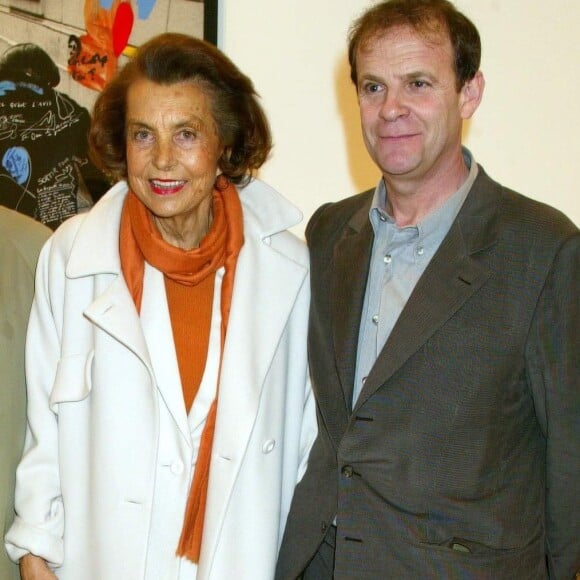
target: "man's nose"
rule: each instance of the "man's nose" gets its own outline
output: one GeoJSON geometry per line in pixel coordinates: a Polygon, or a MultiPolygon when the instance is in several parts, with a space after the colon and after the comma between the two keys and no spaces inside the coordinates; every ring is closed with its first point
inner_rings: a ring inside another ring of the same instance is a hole
{"type": "Polygon", "coordinates": [[[404,95],[397,89],[390,88],[385,92],[385,96],[380,111],[380,117],[389,122],[395,121],[400,117],[407,115],[409,111],[404,99],[404,95]]]}

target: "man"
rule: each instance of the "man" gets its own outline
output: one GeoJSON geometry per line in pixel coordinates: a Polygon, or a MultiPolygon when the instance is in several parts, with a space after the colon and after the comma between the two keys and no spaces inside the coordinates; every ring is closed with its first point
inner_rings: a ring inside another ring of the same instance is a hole
{"type": "MultiPolygon", "coordinates": [[[[14,493],[15,471],[22,452],[26,422],[25,409],[26,393],[24,375],[24,347],[25,335],[33,294],[35,265],[41,246],[51,233],[49,229],[31,218],[4,207],[0,206],[0,521],[3,527],[2,538],[12,522],[14,515],[14,493]]],[[[2,548],[0,555],[0,579],[5,580],[16,580],[20,578],[18,566],[12,563],[2,548]]]]}
{"type": "Polygon", "coordinates": [[[578,313],[580,236],[574,224],[555,209],[526,198],[494,182],[461,144],[462,122],[474,114],[483,95],[479,35],[473,24],[445,0],[390,0],[368,10],[351,28],[349,51],[352,79],[357,89],[364,140],[383,177],[376,189],[320,208],[306,228],[312,263],[312,300],[309,342],[311,371],[318,408],[319,432],[304,478],[297,487],[278,562],[277,579],[494,579],[571,579],[580,568],[580,430],[578,313]]]}

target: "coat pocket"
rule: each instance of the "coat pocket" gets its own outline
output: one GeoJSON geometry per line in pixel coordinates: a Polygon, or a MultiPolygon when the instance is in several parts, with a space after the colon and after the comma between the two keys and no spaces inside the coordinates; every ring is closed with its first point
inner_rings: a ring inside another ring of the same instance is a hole
{"type": "Polygon", "coordinates": [[[91,372],[94,355],[94,350],[87,353],[63,356],[60,360],[57,369],[52,391],[50,397],[50,406],[53,411],[57,413],[57,406],[61,403],[78,402],[84,400],[89,394],[92,388],[91,379],[91,372]]]}

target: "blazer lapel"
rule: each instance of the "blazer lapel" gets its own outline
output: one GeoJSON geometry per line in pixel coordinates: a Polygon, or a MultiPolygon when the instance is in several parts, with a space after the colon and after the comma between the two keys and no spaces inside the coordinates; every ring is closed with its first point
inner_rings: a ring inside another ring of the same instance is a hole
{"type": "Polygon", "coordinates": [[[368,204],[365,204],[349,222],[349,230],[337,243],[334,252],[335,268],[332,281],[332,302],[333,336],[336,361],[346,413],[345,418],[345,426],[352,404],[359,331],[369,268],[370,255],[372,250],[373,232],[368,216],[368,204]]]}
{"type": "Polygon", "coordinates": [[[480,167],[481,174],[476,181],[458,217],[422,276],[418,282],[369,375],[354,410],[358,408],[400,368],[471,296],[479,290],[492,273],[486,266],[471,256],[494,243],[497,237],[496,225],[497,191],[480,167]]]}

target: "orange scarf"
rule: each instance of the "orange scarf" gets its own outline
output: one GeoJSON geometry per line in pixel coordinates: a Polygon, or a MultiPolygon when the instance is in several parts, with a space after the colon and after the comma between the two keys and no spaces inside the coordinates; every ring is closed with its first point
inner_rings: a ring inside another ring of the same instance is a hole
{"type": "MultiPolygon", "coordinates": [[[[120,232],[120,254],[123,274],[138,311],[141,306],[145,261],[157,268],[169,278],[185,285],[195,285],[221,267],[226,266],[221,289],[221,354],[223,352],[232,296],[235,270],[238,256],[243,244],[243,223],[242,210],[236,187],[222,178],[218,178],[213,194],[213,219],[211,227],[198,248],[187,251],[173,246],[164,241],[154,223],[150,212],[132,192],[128,193],[122,212],[120,232]]],[[[209,476],[210,463],[216,419],[218,394],[216,388],[216,396],[211,406],[202,435],[194,476],[188,499],[182,532],[176,553],[198,563],[200,555],[209,476]]]]}

